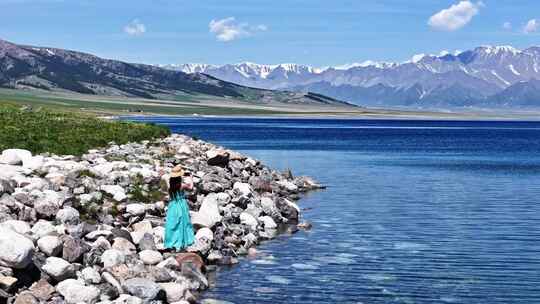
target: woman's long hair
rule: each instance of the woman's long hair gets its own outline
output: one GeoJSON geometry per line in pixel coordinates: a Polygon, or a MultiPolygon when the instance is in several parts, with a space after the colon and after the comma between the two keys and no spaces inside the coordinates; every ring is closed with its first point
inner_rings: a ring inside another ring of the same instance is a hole
{"type": "Polygon", "coordinates": [[[181,189],[182,181],[182,177],[171,177],[169,181],[169,199],[171,200],[175,199],[178,194],[180,193],[181,189]]]}

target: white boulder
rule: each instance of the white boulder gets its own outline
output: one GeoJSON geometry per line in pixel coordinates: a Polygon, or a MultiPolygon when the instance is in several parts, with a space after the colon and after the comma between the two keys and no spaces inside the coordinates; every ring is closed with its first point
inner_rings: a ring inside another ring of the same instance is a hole
{"type": "Polygon", "coordinates": [[[76,224],[79,222],[80,218],[79,219],[80,215],[79,212],[75,209],[71,207],[64,207],[64,208],[58,211],[56,215],[56,220],[61,223],[64,224],[76,224]]]}
{"type": "Polygon", "coordinates": [[[163,256],[158,251],[150,250],[144,250],[140,252],[139,253],[139,258],[144,264],[149,265],[154,265],[158,264],[163,261],[163,256]]]}
{"type": "Polygon", "coordinates": [[[102,261],[104,267],[107,268],[122,264],[125,262],[126,257],[125,253],[119,250],[113,249],[109,249],[104,252],[101,257],[101,261],[102,261]]]}
{"type": "Polygon", "coordinates": [[[101,185],[100,190],[105,192],[112,196],[114,200],[120,202],[126,199],[127,197],[124,188],[118,185],[101,185]]]}
{"type": "Polygon", "coordinates": [[[257,219],[250,214],[246,212],[242,212],[240,215],[240,219],[241,223],[247,225],[251,227],[251,229],[256,230],[258,223],[257,219]]]}
{"type": "Polygon", "coordinates": [[[31,229],[29,224],[23,221],[15,220],[7,220],[9,221],[2,222],[0,225],[4,227],[12,230],[20,234],[26,234],[30,233],[31,229]]]}
{"type": "Polygon", "coordinates": [[[4,266],[8,267],[21,269],[26,267],[31,261],[34,249],[34,245],[33,242],[24,236],[10,229],[4,227],[0,227],[0,266],[4,266]]]}
{"type": "Polygon", "coordinates": [[[199,211],[193,214],[192,221],[193,225],[198,225],[204,227],[212,228],[217,222],[221,221],[222,217],[219,211],[217,197],[215,193],[210,193],[204,198],[199,211]]]}
{"type": "Polygon", "coordinates": [[[85,267],[81,272],[81,276],[83,280],[87,283],[94,284],[99,284],[101,281],[101,276],[100,274],[95,268],[91,267],[85,267]]]}
{"type": "Polygon", "coordinates": [[[62,240],[58,237],[53,235],[47,235],[42,237],[37,241],[38,249],[39,247],[40,251],[44,253],[48,256],[58,256],[61,252],[63,248],[62,240]]]}
{"type": "Polygon", "coordinates": [[[249,196],[252,194],[253,190],[250,184],[247,183],[235,182],[233,186],[233,190],[237,191],[240,195],[245,196],[249,196]]]}
{"type": "Polygon", "coordinates": [[[263,217],[259,217],[259,221],[260,220],[263,222],[265,230],[266,229],[275,229],[277,228],[277,224],[276,223],[273,219],[272,217],[268,216],[261,216],[263,217]]]}
{"type": "Polygon", "coordinates": [[[56,230],[55,226],[50,222],[45,220],[40,220],[32,227],[31,231],[33,235],[33,237],[37,238],[41,238],[43,236],[51,234],[57,231],[56,230]]]}
{"type": "Polygon", "coordinates": [[[80,303],[93,304],[97,302],[99,298],[100,293],[99,289],[93,286],[86,286],[80,281],[73,279],[69,279],[61,282],[56,286],[56,289],[59,294],[63,296],[67,304],[76,304],[80,303]]]}
{"type": "Polygon", "coordinates": [[[27,161],[31,160],[32,156],[31,152],[26,150],[20,149],[8,149],[3,151],[0,157],[0,163],[1,163],[9,165],[21,165],[26,161],[27,161]]]}
{"type": "Polygon", "coordinates": [[[146,213],[146,207],[142,204],[132,203],[134,204],[128,204],[126,207],[126,212],[130,214],[135,216],[142,215],[146,213]]]}
{"type": "Polygon", "coordinates": [[[195,238],[198,239],[206,238],[207,239],[211,242],[214,238],[213,231],[206,227],[202,227],[204,228],[200,228],[196,233],[195,238]]]}
{"type": "Polygon", "coordinates": [[[65,260],[61,258],[55,257],[48,257],[45,263],[42,268],[43,271],[55,279],[55,280],[59,281],[75,276],[75,271],[74,266],[65,260]]]}

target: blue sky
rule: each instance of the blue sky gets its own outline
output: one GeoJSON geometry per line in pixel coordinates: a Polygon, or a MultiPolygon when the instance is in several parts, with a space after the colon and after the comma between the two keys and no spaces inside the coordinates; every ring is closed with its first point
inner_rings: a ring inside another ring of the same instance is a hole
{"type": "Polygon", "coordinates": [[[0,38],[19,43],[66,48],[88,52],[104,57],[136,62],[161,64],[195,62],[219,64],[246,61],[261,63],[293,62],[319,66],[337,65],[368,60],[403,61],[418,53],[438,53],[443,50],[462,50],[485,44],[510,45],[521,48],[540,44],[540,0],[486,0],[480,1],[438,0],[184,0],[0,0],[0,38]]]}

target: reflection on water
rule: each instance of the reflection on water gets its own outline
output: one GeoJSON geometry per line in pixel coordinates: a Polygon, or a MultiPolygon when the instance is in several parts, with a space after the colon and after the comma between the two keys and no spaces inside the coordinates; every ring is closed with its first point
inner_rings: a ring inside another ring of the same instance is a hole
{"type": "Polygon", "coordinates": [[[300,203],[302,208],[310,208],[302,215],[315,226],[311,231],[281,236],[258,247],[258,257],[242,260],[238,266],[220,270],[217,274],[217,284],[204,296],[236,303],[524,303],[540,303],[540,144],[540,123],[526,122],[466,122],[322,120],[276,119],[188,119],[152,118],[157,122],[173,125],[173,129],[241,150],[276,168],[292,168],[294,173],[314,176],[328,186],[327,190],[308,194],[300,203]]]}

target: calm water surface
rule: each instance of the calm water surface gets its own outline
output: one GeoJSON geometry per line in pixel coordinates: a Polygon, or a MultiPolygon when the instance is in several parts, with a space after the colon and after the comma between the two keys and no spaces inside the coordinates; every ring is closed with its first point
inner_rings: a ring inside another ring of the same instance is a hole
{"type": "Polygon", "coordinates": [[[219,271],[216,285],[205,296],[238,303],[540,303],[540,123],[520,122],[460,122],[284,119],[144,118],[171,127],[173,131],[185,133],[244,152],[278,169],[292,168],[293,172],[313,176],[328,186],[326,191],[312,193],[299,202],[302,208],[313,208],[304,212],[304,219],[314,223],[314,230],[289,236],[282,236],[259,247],[261,254],[255,259],[243,259],[239,266],[219,271]]]}

